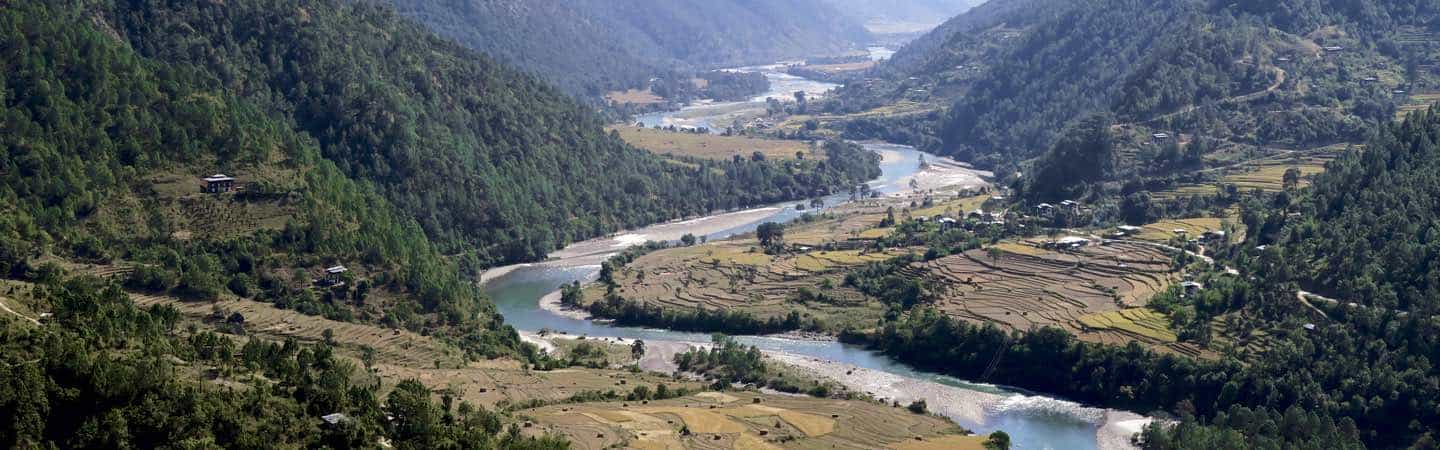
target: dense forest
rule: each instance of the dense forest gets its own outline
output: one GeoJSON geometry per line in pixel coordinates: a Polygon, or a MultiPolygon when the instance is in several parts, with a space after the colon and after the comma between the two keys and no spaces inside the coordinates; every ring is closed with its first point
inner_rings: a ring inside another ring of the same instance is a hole
{"type": "Polygon", "coordinates": [[[480,1],[388,0],[404,15],[413,17],[440,33],[499,60],[530,72],[581,98],[598,98],[608,91],[648,87],[650,78],[670,74],[678,69],[690,71],[764,63],[819,55],[842,54],[868,41],[870,35],[855,21],[820,0],[729,0],[685,1],[659,0],[487,0],[480,1]]]}
{"type": "Polygon", "coordinates": [[[548,86],[501,66],[479,54],[434,37],[389,10],[363,3],[260,0],[225,4],[118,3],[94,19],[108,26],[143,57],[188,68],[186,80],[207,90],[234,92],[279,114],[318,143],[324,157],[353,179],[371,182],[392,204],[415,217],[425,233],[448,254],[462,253],[475,266],[536,259],[566,243],[621,229],[713,211],[816,195],[866,179],[873,163],[849,158],[833,158],[807,171],[768,162],[744,161],[674,163],[630,147],[603,131],[596,115],[548,86]]]}

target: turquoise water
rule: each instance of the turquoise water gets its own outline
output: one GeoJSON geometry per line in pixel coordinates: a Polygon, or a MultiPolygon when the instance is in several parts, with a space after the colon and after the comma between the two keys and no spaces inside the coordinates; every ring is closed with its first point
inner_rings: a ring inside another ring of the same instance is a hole
{"type": "MultiPolygon", "coordinates": [[[[951,377],[917,370],[870,351],[832,341],[812,341],[760,336],[743,336],[736,339],[765,350],[833,361],[913,379],[933,382],[970,391],[1005,396],[998,404],[987,407],[983,423],[952,416],[960,425],[977,432],[985,433],[1002,429],[1011,435],[1016,449],[1097,449],[1096,433],[1103,411],[1073,403],[984,384],[971,383],[951,377]]],[[[647,328],[623,327],[560,316],[538,307],[540,298],[573,281],[591,281],[598,275],[598,265],[569,266],[548,264],[520,267],[487,283],[485,289],[509,324],[520,330],[533,332],[546,329],[573,335],[635,339],[651,341],[709,342],[710,335],[647,328]]],[[[870,183],[873,189],[884,194],[904,189],[904,180],[918,169],[921,153],[909,147],[885,144],[865,144],[869,149],[890,153],[893,157],[882,165],[882,176],[870,183]]],[[[767,221],[784,222],[804,214],[786,205],[770,215],[709,235],[712,240],[751,231],[760,223],[767,221]]],[[[826,200],[829,208],[848,200],[848,195],[836,195],[826,200]]],[[[924,155],[928,159],[935,160],[934,155],[924,155]]]]}

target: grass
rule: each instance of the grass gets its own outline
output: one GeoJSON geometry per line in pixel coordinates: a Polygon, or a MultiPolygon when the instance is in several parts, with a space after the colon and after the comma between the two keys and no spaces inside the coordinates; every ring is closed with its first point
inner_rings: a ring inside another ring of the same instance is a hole
{"type": "Polygon", "coordinates": [[[1122,310],[1091,314],[1080,317],[1079,322],[1087,327],[1098,330],[1114,329],[1139,335],[1162,342],[1176,342],[1178,338],[1175,331],[1171,329],[1168,318],[1162,314],[1146,308],[1133,308],[1122,310]]]}
{"type": "Polygon", "coordinates": [[[632,145],[662,155],[688,156],[714,160],[727,160],[737,156],[749,158],[757,151],[763,154],[767,159],[782,160],[796,159],[796,153],[803,153],[805,159],[823,159],[823,153],[813,152],[809,143],[802,141],[733,136],[724,136],[700,133],[680,132],[625,126],[611,127],[623,140],[632,145]]]}

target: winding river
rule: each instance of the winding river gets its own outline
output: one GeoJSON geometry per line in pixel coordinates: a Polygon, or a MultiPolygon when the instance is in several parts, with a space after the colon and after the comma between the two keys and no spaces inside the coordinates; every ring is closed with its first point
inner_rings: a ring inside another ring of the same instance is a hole
{"type": "MultiPolygon", "coordinates": [[[[924,398],[932,411],[947,416],[968,429],[984,434],[997,429],[1007,431],[1017,449],[1082,449],[1127,447],[1128,436],[1146,421],[1133,413],[1086,407],[1076,403],[917,370],[879,354],[833,341],[820,341],[771,336],[738,337],[744,344],[757,346],[770,357],[805,368],[881,398],[905,402],[924,398]]],[[[573,335],[644,340],[653,343],[708,343],[711,337],[707,334],[618,326],[601,321],[586,320],[540,307],[542,297],[552,297],[561,284],[595,279],[604,258],[628,246],[651,240],[674,240],[687,233],[718,239],[753,230],[760,222],[786,222],[803,214],[791,205],[778,205],[656,225],[610,237],[573,244],[542,263],[518,265],[491,270],[483,279],[485,289],[509,324],[526,333],[548,330],[573,335]]],[[[954,162],[901,145],[866,143],[865,147],[882,155],[882,176],[870,183],[872,189],[886,195],[909,190],[908,181],[918,174],[921,156],[931,162],[954,162]]],[[[646,116],[640,122],[702,126],[746,108],[764,107],[764,96],[748,102],[696,105],[680,111],[646,116]]],[[[776,65],[740,70],[759,70],[771,77],[775,92],[802,90],[822,92],[835,86],[775,72],[776,65]]],[[[827,208],[848,201],[848,194],[826,198],[827,208]]]]}

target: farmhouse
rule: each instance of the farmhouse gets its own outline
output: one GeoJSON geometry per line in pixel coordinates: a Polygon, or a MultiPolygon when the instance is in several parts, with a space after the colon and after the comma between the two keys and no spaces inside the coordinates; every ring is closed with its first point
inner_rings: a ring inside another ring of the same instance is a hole
{"type": "Polygon", "coordinates": [[[201,179],[206,183],[201,189],[207,193],[218,193],[229,192],[234,189],[235,179],[224,174],[215,174],[201,179]]]}
{"type": "Polygon", "coordinates": [[[1204,285],[1200,283],[1192,281],[1186,281],[1181,284],[1182,288],[1186,294],[1194,294],[1204,289],[1204,285]]]}
{"type": "Polygon", "coordinates": [[[1152,134],[1152,138],[1158,141],[1168,140],[1171,136],[1167,133],[1161,132],[1152,134]]]}
{"type": "Polygon", "coordinates": [[[348,268],[342,265],[336,265],[325,269],[323,277],[316,281],[317,284],[324,286],[339,286],[344,284],[343,275],[348,272],[348,268]]]}
{"type": "Polygon", "coordinates": [[[1090,245],[1090,239],[1077,236],[1068,236],[1057,240],[1044,243],[1042,247],[1049,249],[1076,249],[1090,245]]]}

